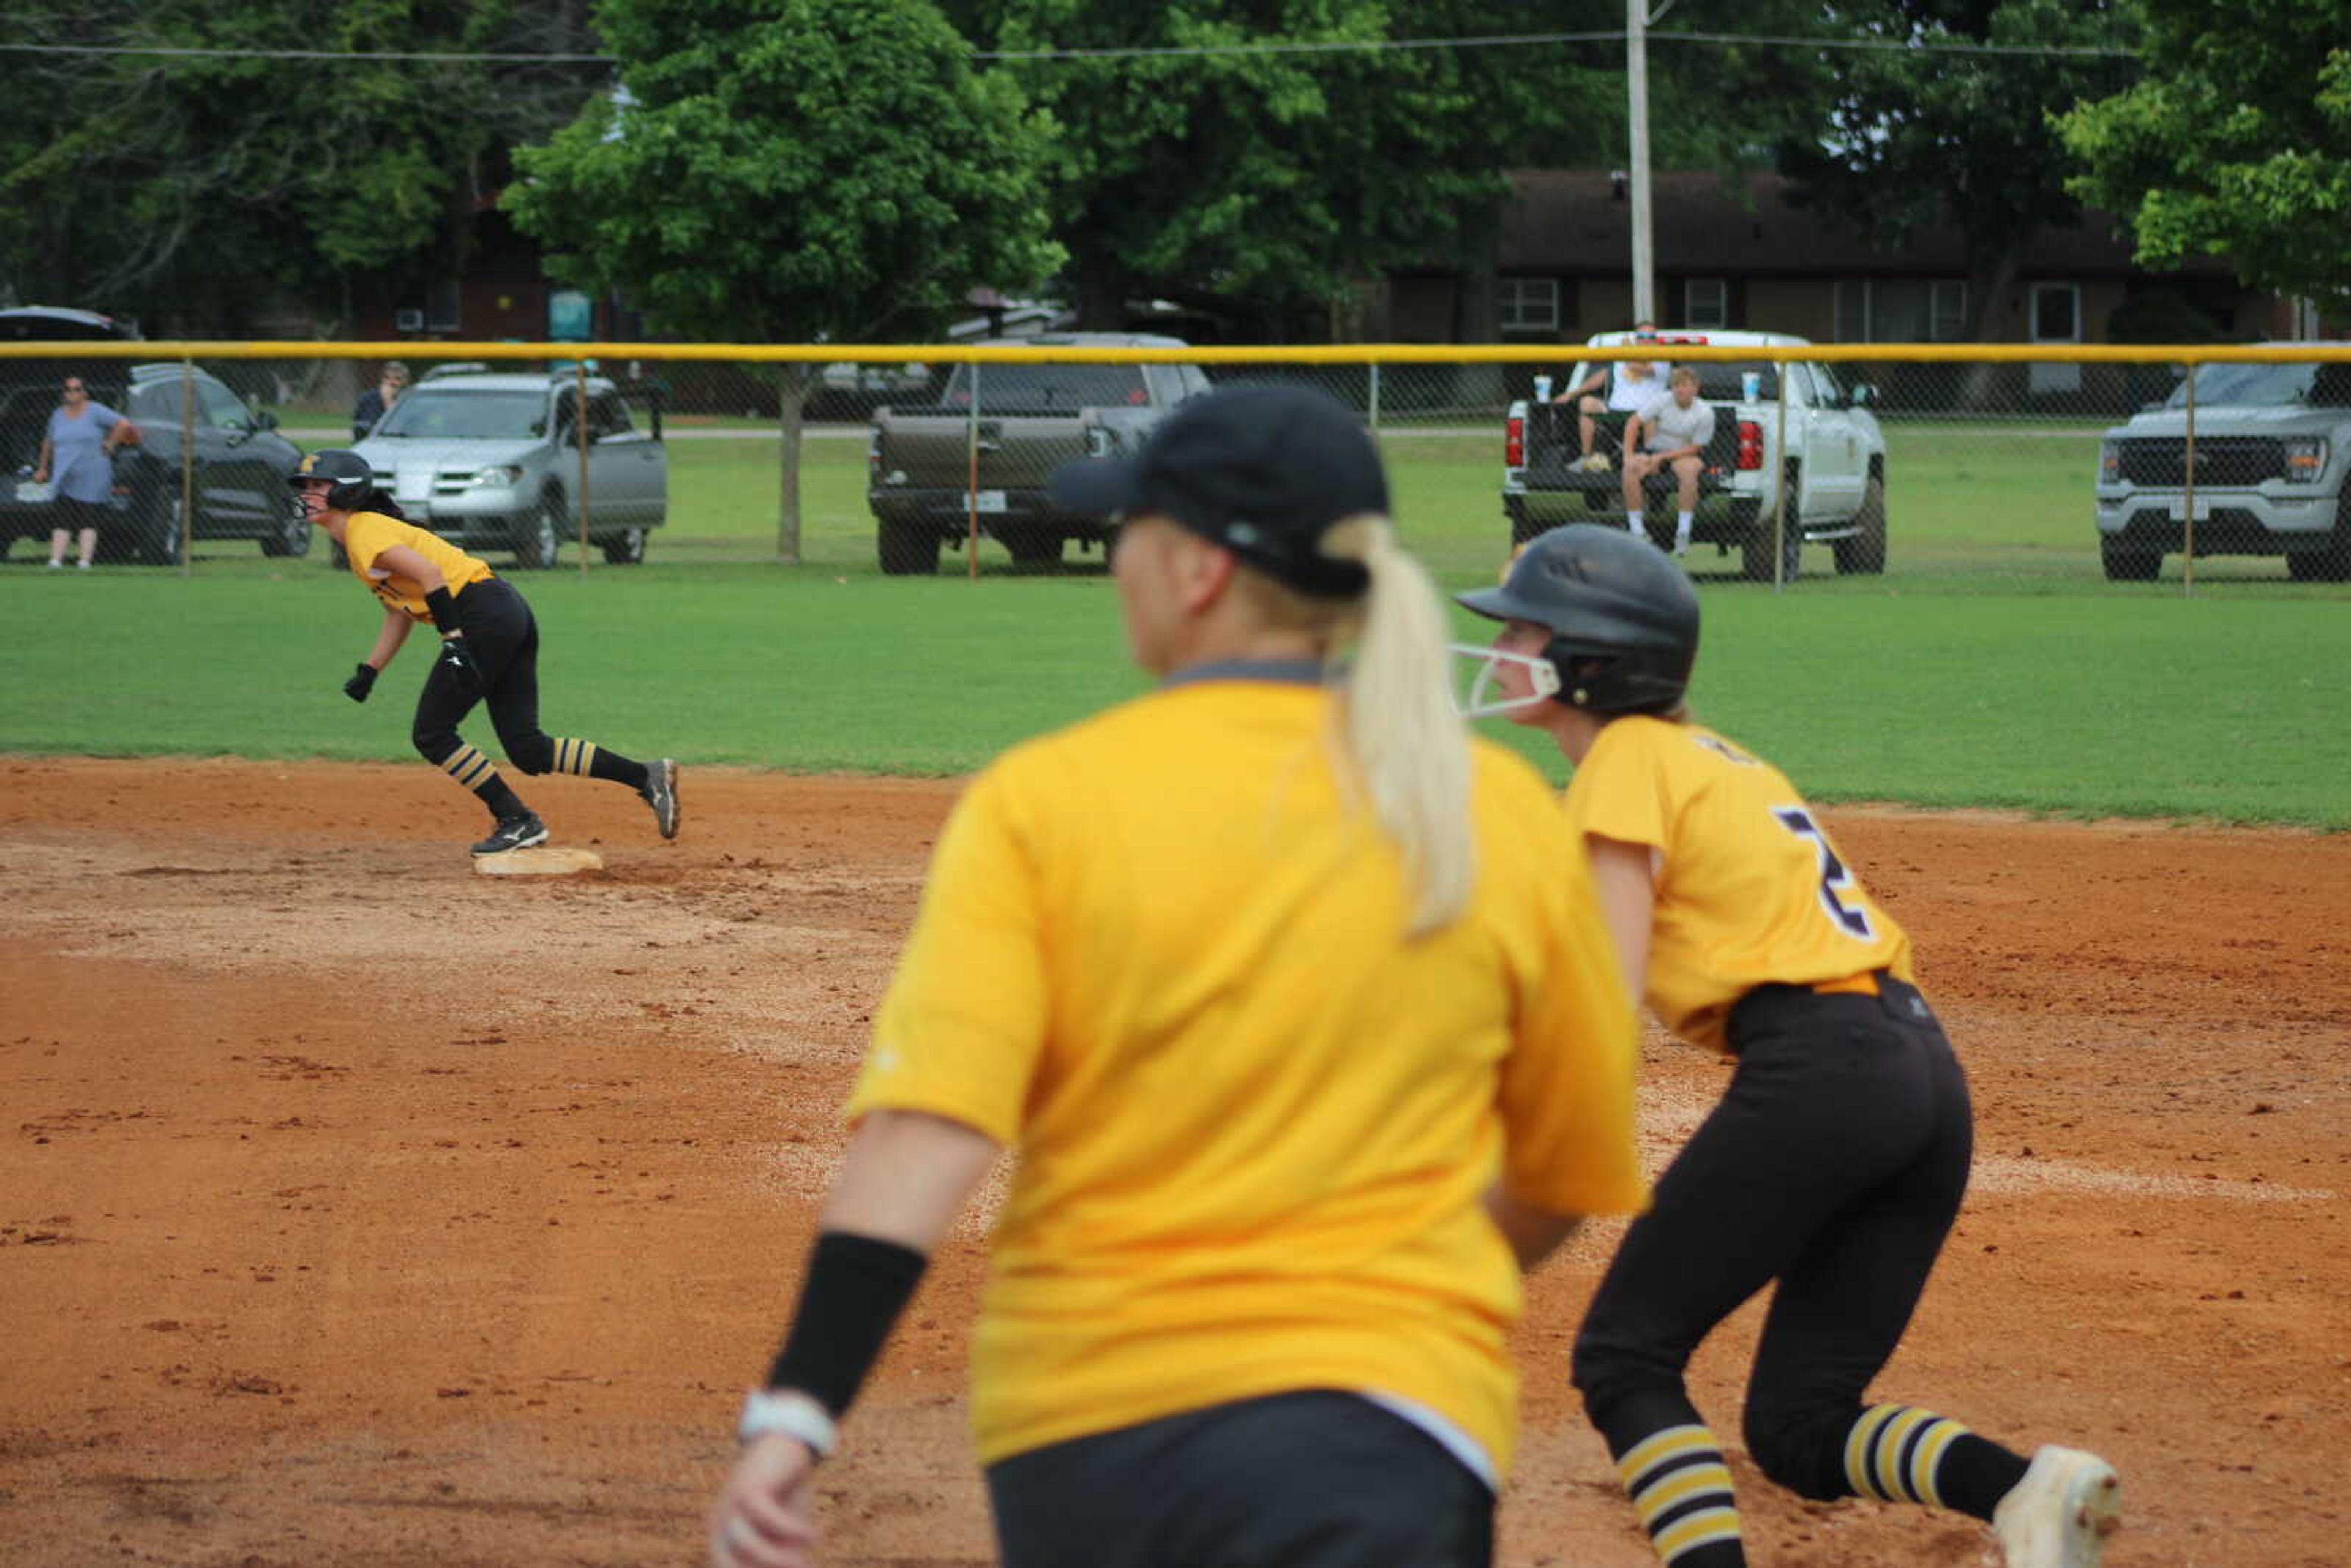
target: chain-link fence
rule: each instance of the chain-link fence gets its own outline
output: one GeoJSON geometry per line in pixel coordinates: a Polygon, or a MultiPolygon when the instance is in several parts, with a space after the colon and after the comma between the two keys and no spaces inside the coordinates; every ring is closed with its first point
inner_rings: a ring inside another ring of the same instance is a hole
{"type": "Polygon", "coordinates": [[[112,460],[100,543],[109,559],[190,568],[257,557],[324,556],[287,499],[286,478],[306,451],[355,446],[409,517],[511,568],[789,560],[841,572],[1083,575],[1103,570],[1107,526],[1054,507],[1044,477],[1071,456],[1132,449],[1184,399],[1230,382],[1283,381],[1318,385],[1359,411],[1384,444],[1405,536],[1442,574],[1489,576],[1514,544],[1564,522],[1639,527],[1705,581],[1765,583],[1806,593],[1904,587],[1954,591],[2103,591],[2146,581],[2198,591],[2351,580],[2351,345],[2147,350],[1817,346],[1742,333],[1671,334],[1552,350],[1125,348],[1102,342],[871,350],[682,346],[89,344],[0,346],[0,541],[46,540],[62,514],[42,446],[68,371],[141,434],[112,460]],[[361,405],[395,356],[405,374],[382,407],[361,405]]]}

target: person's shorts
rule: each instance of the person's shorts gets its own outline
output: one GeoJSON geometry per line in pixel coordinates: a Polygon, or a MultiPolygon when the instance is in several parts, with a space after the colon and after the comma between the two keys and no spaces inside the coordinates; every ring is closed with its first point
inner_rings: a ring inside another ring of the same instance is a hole
{"type": "Polygon", "coordinates": [[[60,496],[52,499],[53,528],[73,531],[87,529],[105,531],[115,518],[115,508],[106,503],[79,500],[60,496]]]}

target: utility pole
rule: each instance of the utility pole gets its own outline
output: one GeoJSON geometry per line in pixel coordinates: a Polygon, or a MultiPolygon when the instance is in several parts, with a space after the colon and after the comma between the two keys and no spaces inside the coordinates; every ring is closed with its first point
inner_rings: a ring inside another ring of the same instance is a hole
{"type": "Polygon", "coordinates": [[[1633,321],[1655,320],[1646,52],[1647,0],[1626,0],[1629,117],[1633,321]]]}

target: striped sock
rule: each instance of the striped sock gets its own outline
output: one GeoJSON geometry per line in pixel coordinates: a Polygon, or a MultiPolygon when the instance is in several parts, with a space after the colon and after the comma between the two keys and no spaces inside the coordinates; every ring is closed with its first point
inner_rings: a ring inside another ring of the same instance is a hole
{"type": "Polygon", "coordinates": [[[553,742],[552,771],[582,777],[590,776],[599,749],[594,743],[580,739],[556,738],[553,742]]]}
{"type": "Polygon", "coordinates": [[[1999,1499],[2022,1477],[2027,1460],[1977,1436],[1960,1423],[1916,1407],[1881,1404],[1866,1410],[1850,1431],[1844,1446],[1844,1476],[1855,1494],[1877,1500],[1949,1508],[1988,1520],[1999,1499]]]}
{"type": "Polygon", "coordinates": [[[480,798],[497,821],[522,814],[527,809],[506,783],[492,761],[475,747],[463,743],[438,765],[448,776],[480,798]]]}
{"type": "Polygon", "coordinates": [[[632,789],[643,789],[648,776],[645,765],[586,740],[568,738],[552,739],[552,771],[622,783],[632,789]]]}
{"type": "Polygon", "coordinates": [[[1615,1458],[1618,1473],[1662,1562],[1675,1568],[1743,1568],[1746,1563],[1730,1477],[1716,1438],[1704,1425],[1684,1423],[1652,1433],[1615,1458]]]}

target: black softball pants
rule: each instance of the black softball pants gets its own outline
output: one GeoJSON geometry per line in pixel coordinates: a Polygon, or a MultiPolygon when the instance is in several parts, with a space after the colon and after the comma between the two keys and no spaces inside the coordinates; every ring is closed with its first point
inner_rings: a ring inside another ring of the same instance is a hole
{"type": "Polygon", "coordinates": [[[1229,1403],[1031,1450],[989,1465],[987,1477],[1004,1568],[1488,1568],[1491,1559],[1493,1496],[1480,1479],[1432,1437],[1396,1415],[1355,1395],[1333,1391],[1306,1391],[1229,1403]]]}
{"type": "Polygon", "coordinates": [[[1972,1117],[1964,1075],[1938,1024],[1914,988],[1882,976],[1879,994],[1818,994],[1801,987],[1760,987],[1736,1007],[1729,1029],[1738,1064],[1724,1097],[1657,1182],[1652,1208],[1632,1223],[1593,1299],[1573,1349],[1573,1379],[1600,1430],[1672,1424],[1674,1409],[1688,1410],[1684,1369],[1703,1337],[1751,1296],[1777,1280],[1748,1387],[1743,1436],[1750,1452],[1770,1479],[1810,1499],[1850,1496],[1842,1451],[1869,1385],[1896,1347],[1962,1200],[1971,1155],[1972,1117]]]}
{"type": "Polygon", "coordinates": [[[493,578],[465,586],[455,601],[467,646],[482,674],[482,690],[470,695],[462,691],[451,672],[436,662],[420,693],[412,729],[413,745],[426,760],[439,766],[462,745],[457,727],[478,702],[486,705],[503,752],[523,774],[538,775],[551,768],[555,746],[539,727],[537,664],[539,642],[535,618],[523,596],[504,580],[493,578]]]}

